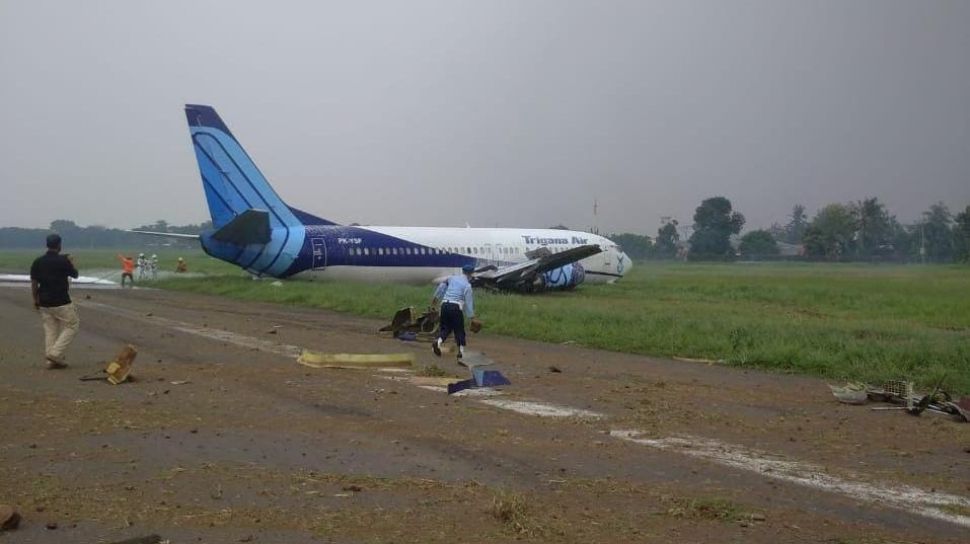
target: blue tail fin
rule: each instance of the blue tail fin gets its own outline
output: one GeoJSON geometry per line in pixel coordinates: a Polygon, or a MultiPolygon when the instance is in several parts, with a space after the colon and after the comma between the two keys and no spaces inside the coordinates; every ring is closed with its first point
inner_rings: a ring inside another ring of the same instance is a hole
{"type": "Polygon", "coordinates": [[[213,108],[205,105],[186,105],[185,110],[213,225],[218,230],[246,211],[254,209],[268,211],[271,228],[292,227],[308,224],[334,225],[334,223],[289,207],[277,194],[213,108]]]}

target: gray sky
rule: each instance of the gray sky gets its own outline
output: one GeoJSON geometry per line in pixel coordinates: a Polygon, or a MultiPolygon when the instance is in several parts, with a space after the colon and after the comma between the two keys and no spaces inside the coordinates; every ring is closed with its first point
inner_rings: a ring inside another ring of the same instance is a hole
{"type": "Polygon", "coordinates": [[[938,200],[957,210],[970,203],[970,1],[887,0],[725,1],[499,1],[185,2],[0,0],[0,226],[46,226],[53,219],[126,227],[163,218],[176,223],[198,222],[209,217],[182,110],[184,103],[213,104],[287,203],[341,223],[544,227],[561,222],[579,230],[593,225],[592,202],[598,198],[600,230],[655,233],[662,215],[688,222],[702,198],[724,194],[748,219],[748,229],[785,221],[793,203],[806,204],[810,214],[826,203],[878,196],[905,222],[938,200]]]}

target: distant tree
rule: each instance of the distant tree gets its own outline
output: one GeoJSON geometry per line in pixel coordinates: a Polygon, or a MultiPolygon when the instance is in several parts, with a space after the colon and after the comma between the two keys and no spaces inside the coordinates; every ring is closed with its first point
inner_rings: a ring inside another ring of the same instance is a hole
{"type": "Polygon", "coordinates": [[[68,220],[59,219],[51,222],[50,226],[50,230],[54,232],[62,234],[69,233],[76,231],[80,228],[74,221],[68,220]]]}
{"type": "Polygon", "coordinates": [[[792,244],[798,244],[802,243],[803,235],[809,224],[805,213],[804,205],[797,204],[792,208],[791,219],[785,227],[785,236],[783,241],[792,244]]]}
{"type": "Polygon", "coordinates": [[[850,209],[842,204],[835,203],[827,205],[820,210],[805,231],[803,239],[806,255],[833,260],[839,260],[849,253],[853,247],[853,241],[857,228],[856,218],[850,209]]]}
{"type": "Polygon", "coordinates": [[[780,251],[777,242],[768,230],[756,230],[747,233],[741,237],[739,249],[742,257],[749,258],[779,255],[780,251]]]}
{"type": "MultiPolygon", "coordinates": [[[[172,247],[198,247],[198,243],[192,240],[180,240],[162,241],[156,238],[151,238],[117,229],[97,225],[82,227],[72,221],[63,219],[52,222],[49,229],[27,229],[12,227],[0,228],[0,248],[33,248],[42,247],[46,236],[52,231],[62,234],[67,245],[74,248],[102,248],[157,246],[162,244],[172,247]]],[[[171,226],[166,222],[162,222],[169,232],[189,234],[198,234],[205,228],[210,228],[212,223],[208,221],[199,225],[171,226]]],[[[151,225],[140,226],[136,230],[158,230],[158,223],[151,225]]]]}
{"type": "Polygon", "coordinates": [[[680,237],[677,229],[678,223],[675,219],[666,223],[659,229],[654,245],[653,252],[655,258],[664,259],[672,259],[677,255],[678,245],[680,241],[680,237]]]}
{"type": "Polygon", "coordinates": [[[549,229],[560,230],[572,230],[567,227],[567,226],[560,224],[557,225],[549,227],[549,229]]]}
{"type": "Polygon", "coordinates": [[[856,219],[857,233],[854,239],[857,255],[864,257],[869,257],[888,254],[892,249],[892,240],[893,234],[890,216],[885,207],[877,198],[873,197],[850,204],[850,210],[856,219]]]}
{"type": "Polygon", "coordinates": [[[921,250],[925,250],[925,258],[935,262],[942,262],[951,260],[954,255],[954,237],[951,228],[953,218],[948,208],[942,202],[938,202],[923,213],[922,221],[918,225],[919,230],[917,239],[921,250]]]}
{"type": "Polygon", "coordinates": [[[965,210],[955,216],[955,223],[953,227],[954,253],[955,259],[961,262],[965,262],[970,263],[970,205],[968,205],[965,210]]]}
{"type": "Polygon", "coordinates": [[[687,257],[691,260],[722,260],[734,258],[734,251],[730,243],[730,235],[739,233],[745,222],[744,216],[737,212],[733,212],[731,203],[726,197],[714,197],[706,199],[696,208],[694,216],[694,231],[689,240],[690,244],[690,251],[687,257]]]}
{"type": "Polygon", "coordinates": [[[652,257],[653,251],[653,246],[650,237],[646,236],[629,233],[615,234],[609,237],[612,241],[616,242],[631,259],[638,260],[644,260],[652,257]]]}

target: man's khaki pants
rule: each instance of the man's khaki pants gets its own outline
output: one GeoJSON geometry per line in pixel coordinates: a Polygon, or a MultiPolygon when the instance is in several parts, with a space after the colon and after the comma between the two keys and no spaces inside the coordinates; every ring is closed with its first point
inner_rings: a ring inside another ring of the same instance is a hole
{"type": "Polygon", "coordinates": [[[77,309],[73,302],[59,307],[39,307],[45,332],[46,354],[46,359],[58,362],[64,362],[64,353],[79,330],[79,319],[77,309]]]}

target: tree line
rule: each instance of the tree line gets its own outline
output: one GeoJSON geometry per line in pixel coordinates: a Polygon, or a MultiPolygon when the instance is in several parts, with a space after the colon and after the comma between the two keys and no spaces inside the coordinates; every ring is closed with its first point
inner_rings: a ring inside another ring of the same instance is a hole
{"type": "Polygon", "coordinates": [[[720,261],[740,259],[779,259],[833,261],[945,262],[970,262],[970,205],[955,215],[942,201],[931,205],[915,223],[901,224],[876,197],[845,203],[834,203],[823,206],[810,220],[803,205],[794,205],[786,225],[774,224],[766,229],[753,230],[739,236],[745,224],[744,216],[733,209],[729,199],[719,196],[706,199],[695,209],[690,237],[681,241],[677,220],[666,221],[654,237],[631,233],[614,234],[609,237],[619,244],[630,257],[636,260],[681,258],[700,261],[720,261]]]}
{"type": "MultiPolygon", "coordinates": [[[[83,227],[70,220],[54,220],[47,229],[10,227],[0,228],[0,247],[34,249],[43,248],[46,236],[54,231],[64,237],[65,247],[80,248],[128,248],[142,246],[160,246],[190,248],[198,247],[198,244],[190,240],[152,238],[118,229],[99,226],[89,226],[83,227]]],[[[176,226],[170,225],[163,219],[152,224],[135,227],[135,230],[144,230],[156,232],[167,232],[183,234],[200,234],[204,229],[212,227],[210,220],[201,224],[176,226]]]]}

